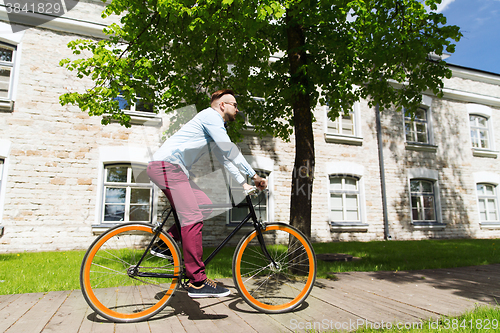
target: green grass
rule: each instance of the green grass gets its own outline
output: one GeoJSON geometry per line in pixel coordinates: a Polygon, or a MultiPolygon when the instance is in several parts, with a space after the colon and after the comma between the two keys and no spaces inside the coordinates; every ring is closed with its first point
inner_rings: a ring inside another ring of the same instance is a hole
{"type": "Polygon", "coordinates": [[[454,240],[432,240],[410,241],[388,241],[327,243],[315,244],[314,246],[316,253],[345,253],[362,259],[358,261],[329,263],[318,260],[317,276],[325,277],[328,272],[369,271],[394,271],[461,267],[477,265],[484,265],[496,263],[500,263],[500,239],[456,239],[454,240]]]}
{"type": "MultiPolygon", "coordinates": [[[[488,240],[472,239],[464,240],[439,240],[405,241],[342,242],[314,244],[316,253],[346,253],[362,259],[358,261],[346,262],[325,262],[318,260],[317,274],[318,278],[327,277],[328,273],[355,271],[376,271],[387,270],[392,271],[437,268],[447,268],[500,263],[499,247],[500,240],[492,239],[488,240]]],[[[79,275],[80,265],[85,251],[67,251],[65,252],[50,252],[7,254],[0,254],[0,294],[8,294],[62,290],[79,289],[79,275]]],[[[231,265],[234,248],[225,248],[215,257],[207,268],[207,273],[210,278],[232,277],[231,265]]],[[[212,250],[204,248],[207,256],[212,250]]]]}
{"type": "Polygon", "coordinates": [[[86,251],[67,251],[65,252],[48,252],[28,253],[6,254],[0,254],[0,294],[11,294],[35,292],[45,292],[49,291],[79,289],[79,276],[80,264],[86,251]]]}

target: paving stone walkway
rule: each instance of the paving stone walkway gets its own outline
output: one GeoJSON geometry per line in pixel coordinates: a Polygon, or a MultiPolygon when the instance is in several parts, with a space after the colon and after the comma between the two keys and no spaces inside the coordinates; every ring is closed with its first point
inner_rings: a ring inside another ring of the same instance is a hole
{"type": "Polygon", "coordinates": [[[303,304],[292,313],[270,315],[259,313],[251,308],[238,296],[231,279],[221,279],[233,293],[228,297],[217,299],[190,299],[182,288],[175,295],[169,306],[159,314],[146,322],[126,324],[111,323],[95,314],[86,304],[79,290],[29,294],[0,295],[0,332],[16,333],[59,332],[63,333],[160,332],[201,332],[205,333],[238,332],[302,332],[309,328],[314,328],[318,331],[337,329],[349,331],[362,326],[398,325],[416,326],[423,320],[431,318],[437,319],[440,315],[458,315],[479,305],[495,305],[500,303],[500,264],[449,269],[391,272],[356,272],[336,274],[338,280],[319,279],[311,294],[303,304]]]}

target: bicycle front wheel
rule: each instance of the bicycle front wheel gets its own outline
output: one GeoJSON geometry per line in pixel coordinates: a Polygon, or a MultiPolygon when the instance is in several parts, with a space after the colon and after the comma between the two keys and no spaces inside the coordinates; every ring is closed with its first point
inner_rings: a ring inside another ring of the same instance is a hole
{"type": "Polygon", "coordinates": [[[302,303],[309,294],[314,284],[316,276],[316,259],[311,243],[300,231],[290,225],[278,223],[268,225],[262,231],[266,249],[274,263],[267,258],[259,241],[257,231],[253,231],[241,240],[236,249],[233,259],[233,279],[236,287],[243,298],[250,306],[259,311],[267,313],[281,313],[290,311],[302,303]]]}
{"type": "Polygon", "coordinates": [[[135,322],[144,320],[158,313],[167,305],[178,286],[180,278],[181,258],[178,247],[171,237],[162,232],[158,236],[168,247],[173,256],[170,260],[156,257],[145,251],[153,238],[153,228],[150,224],[136,223],[128,223],[120,225],[105,232],[96,239],[85,254],[80,271],[80,284],[85,299],[92,309],[102,316],[114,322],[135,322]],[[137,268],[137,264],[144,254],[143,260],[137,268]]]}

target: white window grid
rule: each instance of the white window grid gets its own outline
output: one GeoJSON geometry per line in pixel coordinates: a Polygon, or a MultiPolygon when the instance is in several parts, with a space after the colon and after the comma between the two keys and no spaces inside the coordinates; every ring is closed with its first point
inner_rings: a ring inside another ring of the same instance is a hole
{"type": "Polygon", "coordinates": [[[495,222],[499,221],[498,216],[498,209],[497,190],[495,185],[482,183],[483,184],[477,184],[477,189],[478,201],[480,220],[482,222],[495,222]]]}
{"type": "Polygon", "coordinates": [[[327,134],[332,134],[354,136],[356,135],[355,130],[355,119],[354,112],[350,111],[352,112],[346,113],[341,112],[339,116],[333,121],[328,118],[327,125],[327,134]]]}
{"type": "Polygon", "coordinates": [[[430,144],[429,136],[428,115],[428,110],[423,107],[419,107],[416,111],[414,115],[409,114],[405,109],[405,115],[404,119],[405,125],[405,134],[406,142],[417,143],[430,144]]]}
{"type": "Polygon", "coordinates": [[[473,115],[469,115],[471,135],[472,147],[475,148],[490,149],[489,130],[489,119],[486,117],[478,115],[473,115]]]}
{"type": "Polygon", "coordinates": [[[434,186],[434,182],[429,180],[423,180],[415,179],[410,181],[411,193],[411,200],[412,222],[437,222],[436,213],[435,195],[434,186]]]}
{"type": "Polygon", "coordinates": [[[152,215],[153,188],[145,171],[147,166],[126,164],[110,164],[105,166],[104,170],[102,223],[131,222],[150,222],[152,215]],[[123,179],[110,179],[110,170],[114,168],[117,169],[126,170],[122,175],[123,179]],[[142,209],[142,211],[147,210],[146,218],[136,218],[134,214],[142,209]],[[141,191],[143,196],[148,192],[149,198],[147,202],[141,201],[140,199],[141,191]],[[118,213],[114,218],[111,214],[114,210],[118,213]]]}
{"type": "Polygon", "coordinates": [[[329,178],[330,182],[329,186],[330,198],[330,222],[361,222],[360,213],[360,199],[359,180],[357,177],[332,175],[329,178]]]}
{"type": "Polygon", "coordinates": [[[120,95],[117,99],[119,103],[119,108],[122,110],[133,112],[147,112],[151,113],[154,112],[154,108],[150,105],[144,103],[142,98],[140,97],[137,98],[135,103],[131,105],[127,103],[125,99],[120,95]]]}
{"type": "Polygon", "coordinates": [[[2,43],[0,43],[0,99],[6,100],[11,99],[11,90],[13,78],[14,64],[15,62],[16,48],[12,46],[2,43]]]}

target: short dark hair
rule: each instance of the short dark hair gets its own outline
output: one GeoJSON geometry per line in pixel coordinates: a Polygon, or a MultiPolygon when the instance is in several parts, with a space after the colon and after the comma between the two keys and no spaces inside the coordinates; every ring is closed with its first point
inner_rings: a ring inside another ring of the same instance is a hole
{"type": "Polygon", "coordinates": [[[212,103],[217,100],[221,98],[222,96],[230,94],[229,95],[235,96],[235,94],[233,90],[229,89],[222,89],[224,90],[219,90],[215,92],[211,95],[211,103],[212,103]]]}

